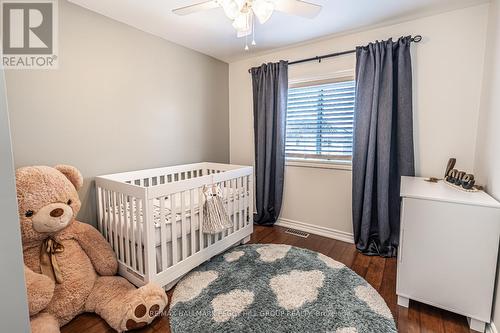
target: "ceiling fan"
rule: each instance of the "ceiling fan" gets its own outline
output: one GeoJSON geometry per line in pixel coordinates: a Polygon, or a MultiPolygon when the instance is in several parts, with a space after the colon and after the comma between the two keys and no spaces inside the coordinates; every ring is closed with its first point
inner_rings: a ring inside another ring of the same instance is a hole
{"type": "MultiPolygon", "coordinates": [[[[172,10],[179,15],[185,15],[216,8],[222,8],[229,19],[233,21],[233,26],[236,30],[238,38],[247,37],[250,35],[254,36],[255,31],[254,16],[262,24],[266,23],[271,17],[274,11],[280,11],[288,14],[300,16],[308,18],[313,18],[317,16],[322,8],[322,6],[299,0],[211,0],[172,10]]],[[[252,45],[256,45],[255,38],[252,38],[252,45]]],[[[249,50],[247,42],[244,49],[249,50]]]]}

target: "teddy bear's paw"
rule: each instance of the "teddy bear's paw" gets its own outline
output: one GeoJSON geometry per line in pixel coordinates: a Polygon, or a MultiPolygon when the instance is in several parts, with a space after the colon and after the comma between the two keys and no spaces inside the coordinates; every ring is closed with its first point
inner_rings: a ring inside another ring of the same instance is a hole
{"type": "Polygon", "coordinates": [[[126,315],[124,321],[124,330],[131,330],[140,328],[145,326],[149,324],[157,317],[159,313],[160,305],[155,303],[150,305],[145,301],[132,307],[131,309],[126,315]]]}
{"type": "Polygon", "coordinates": [[[132,305],[125,317],[124,322],[126,330],[131,330],[143,327],[149,324],[164,311],[168,303],[168,299],[163,289],[154,285],[149,284],[136,290],[134,299],[131,303],[132,305]]]}

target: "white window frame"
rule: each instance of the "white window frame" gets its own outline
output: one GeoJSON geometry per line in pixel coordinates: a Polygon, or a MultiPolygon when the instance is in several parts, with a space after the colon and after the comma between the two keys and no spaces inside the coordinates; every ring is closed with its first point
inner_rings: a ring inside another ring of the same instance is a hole
{"type": "MultiPolygon", "coordinates": [[[[352,155],[350,159],[313,159],[290,157],[286,156],[285,162],[285,166],[314,168],[325,169],[348,170],[348,171],[352,170],[352,155]]],[[[319,76],[301,77],[303,78],[293,79],[289,80],[289,88],[296,88],[302,86],[331,83],[345,81],[355,81],[355,69],[349,69],[351,70],[340,71],[319,76]]]]}

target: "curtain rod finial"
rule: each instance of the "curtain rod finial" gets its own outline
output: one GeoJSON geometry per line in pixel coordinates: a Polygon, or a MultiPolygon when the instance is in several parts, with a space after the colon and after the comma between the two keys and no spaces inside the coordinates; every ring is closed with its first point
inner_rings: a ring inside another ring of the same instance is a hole
{"type": "Polygon", "coordinates": [[[422,36],[421,35],[417,35],[413,37],[412,40],[412,41],[417,43],[421,41],[422,40],[422,36]]]}

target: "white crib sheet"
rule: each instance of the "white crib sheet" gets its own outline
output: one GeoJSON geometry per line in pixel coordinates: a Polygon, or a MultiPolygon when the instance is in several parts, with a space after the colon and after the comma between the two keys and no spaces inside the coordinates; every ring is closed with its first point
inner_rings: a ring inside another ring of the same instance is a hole
{"type": "MultiPolygon", "coordinates": [[[[161,245],[161,207],[159,199],[155,199],[153,205],[154,205],[153,214],[153,219],[155,227],[155,246],[158,247],[161,245]]],[[[166,243],[168,243],[172,241],[171,206],[170,198],[168,195],[165,199],[164,208],[166,243]]],[[[177,238],[181,238],[183,233],[182,226],[182,222],[181,201],[179,196],[177,196],[175,201],[176,219],[176,227],[175,229],[177,238]]],[[[185,211],[184,211],[186,222],[186,233],[188,236],[191,232],[191,211],[190,196],[185,194],[185,211]]],[[[233,189],[224,188],[224,195],[226,204],[229,199],[228,214],[232,215],[231,208],[232,208],[231,204],[233,201],[233,189]],[[228,189],[230,195],[226,195],[228,189]]],[[[194,204],[193,211],[195,215],[198,215],[200,207],[198,195],[194,195],[194,204]]],[[[125,208],[127,211],[127,216],[131,216],[131,211],[129,202],[121,203],[120,207],[123,216],[124,210],[125,208]]],[[[137,237],[136,227],[137,221],[137,217],[134,212],[133,219],[133,231],[137,237]]],[[[194,230],[198,231],[200,226],[198,218],[194,218],[194,230]]],[[[243,199],[248,193],[236,194],[236,199],[243,199]]],[[[144,235],[142,232],[141,237],[142,242],[144,245],[144,235]]],[[[113,214],[113,207],[110,207],[110,213],[113,214]]],[[[120,229],[118,235],[122,236],[120,232],[120,229]]],[[[131,239],[131,234],[129,234],[129,239],[131,239]]],[[[139,215],[142,216],[142,211],[139,215]]],[[[140,223],[142,224],[142,218],[140,223]]]]}

